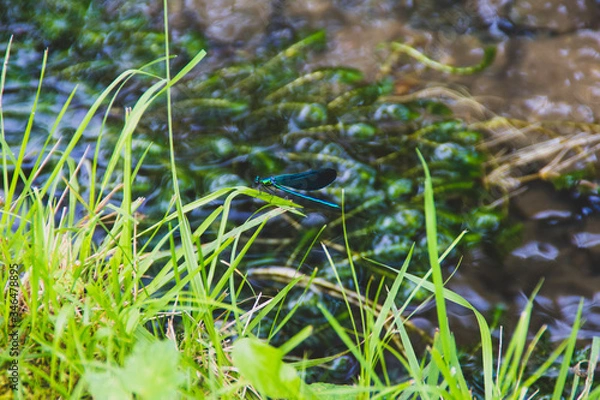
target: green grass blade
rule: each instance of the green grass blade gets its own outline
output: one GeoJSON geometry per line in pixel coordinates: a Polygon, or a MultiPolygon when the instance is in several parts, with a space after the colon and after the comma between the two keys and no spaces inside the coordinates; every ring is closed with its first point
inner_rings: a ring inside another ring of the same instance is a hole
{"type": "Polygon", "coordinates": [[[565,390],[567,375],[571,366],[571,362],[575,348],[581,323],[581,318],[584,302],[581,298],[573,323],[573,327],[569,338],[567,342],[567,347],[566,347],[558,377],[557,377],[553,394],[552,399],[557,400],[561,399],[565,390]]]}

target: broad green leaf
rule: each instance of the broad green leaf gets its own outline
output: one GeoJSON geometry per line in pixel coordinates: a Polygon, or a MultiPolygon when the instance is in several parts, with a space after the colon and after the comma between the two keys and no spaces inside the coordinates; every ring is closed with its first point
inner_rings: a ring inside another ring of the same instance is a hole
{"type": "Polygon", "coordinates": [[[267,396],[275,398],[287,398],[298,399],[313,398],[306,386],[302,387],[302,382],[295,369],[290,365],[283,362],[284,353],[279,349],[272,346],[260,340],[252,338],[242,338],[235,342],[232,352],[233,363],[238,369],[241,375],[245,378],[261,393],[267,396]]]}

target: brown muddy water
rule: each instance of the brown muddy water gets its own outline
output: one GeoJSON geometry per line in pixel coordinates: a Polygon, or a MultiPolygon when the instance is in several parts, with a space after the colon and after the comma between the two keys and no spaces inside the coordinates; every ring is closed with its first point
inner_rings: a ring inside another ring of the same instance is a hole
{"type": "MultiPolygon", "coordinates": [[[[214,45],[204,69],[221,64],[238,52],[251,52],[266,40],[278,40],[301,30],[326,29],[328,36],[328,50],[318,63],[329,65],[348,65],[362,70],[370,79],[376,79],[386,56],[379,44],[396,40],[416,46],[435,60],[452,65],[470,65],[478,63],[486,45],[492,43],[498,47],[497,58],[491,67],[476,76],[461,77],[430,71],[414,62],[407,63],[393,71],[400,82],[396,89],[401,93],[416,88],[445,87],[470,96],[486,108],[480,113],[487,118],[498,116],[521,119],[533,123],[557,120],[594,123],[600,119],[600,2],[591,0],[569,1],[556,0],[376,1],[347,0],[263,1],[241,0],[190,0],[170,3],[173,27],[180,33],[190,29],[202,29],[214,45]]],[[[523,236],[509,255],[499,259],[480,249],[468,254],[448,286],[466,298],[481,311],[489,315],[500,306],[516,317],[539,281],[545,281],[535,302],[532,329],[547,323],[553,340],[565,338],[569,334],[580,299],[584,302],[584,324],[579,336],[584,340],[600,334],[600,196],[585,196],[555,191],[549,183],[535,181],[511,187],[511,217],[523,224],[523,236]]],[[[477,324],[469,311],[449,306],[454,329],[466,328],[459,337],[468,342],[470,329],[477,324]]],[[[466,111],[463,117],[476,119],[483,117],[466,111]]],[[[422,325],[429,326],[425,311],[422,325]]]]}

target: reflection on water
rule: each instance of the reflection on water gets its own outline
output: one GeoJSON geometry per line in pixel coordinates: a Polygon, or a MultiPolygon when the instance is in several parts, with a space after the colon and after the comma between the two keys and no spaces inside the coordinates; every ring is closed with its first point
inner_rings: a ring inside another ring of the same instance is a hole
{"type": "Polygon", "coordinates": [[[511,252],[513,256],[527,260],[538,260],[548,261],[555,260],[559,254],[559,250],[551,244],[535,241],[531,241],[520,247],[511,252]]]}
{"type": "MultiPolygon", "coordinates": [[[[512,215],[523,223],[522,237],[517,245],[503,260],[494,260],[480,251],[472,252],[450,284],[451,288],[464,295],[482,310],[489,310],[489,304],[504,304],[508,309],[508,314],[518,316],[525,306],[529,294],[539,282],[544,282],[535,301],[532,331],[547,323],[553,340],[561,340],[569,335],[579,302],[582,298],[584,303],[583,314],[585,320],[579,337],[589,339],[600,332],[600,217],[594,197],[586,198],[567,193],[558,193],[548,184],[532,184],[526,192],[514,199],[512,215]]],[[[471,318],[470,323],[462,322],[465,329],[476,321],[471,318]]]]}
{"type": "Polygon", "coordinates": [[[584,249],[594,249],[595,247],[599,247],[600,243],[600,233],[583,232],[579,232],[573,235],[573,243],[576,247],[584,249]]]}

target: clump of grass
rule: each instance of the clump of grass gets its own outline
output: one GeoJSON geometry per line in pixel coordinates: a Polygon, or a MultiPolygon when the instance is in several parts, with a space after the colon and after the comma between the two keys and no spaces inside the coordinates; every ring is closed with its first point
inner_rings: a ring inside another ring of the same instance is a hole
{"type": "MultiPolygon", "coordinates": [[[[358,293],[345,289],[339,278],[337,285],[319,282],[317,278],[280,270],[263,272],[281,282],[287,276],[288,287],[300,285],[319,291],[327,290],[330,295],[342,297],[350,315],[358,314],[358,319],[351,318],[351,328],[344,327],[320,302],[317,307],[361,366],[354,386],[319,383],[305,385],[293,371],[292,366],[301,372],[332,360],[325,359],[317,360],[305,358],[292,364],[284,364],[284,356],[302,340],[310,337],[312,330],[308,327],[278,349],[256,338],[238,340],[234,345],[234,364],[238,367],[244,381],[250,382],[264,397],[305,398],[392,398],[396,399],[423,398],[462,399],[476,398],[497,399],[517,399],[534,398],[540,392],[543,378],[553,375],[552,398],[596,398],[600,393],[600,389],[593,389],[594,373],[600,354],[600,338],[594,338],[587,361],[587,368],[584,373],[568,375],[574,365],[574,351],[581,319],[582,303],[578,310],[570,337],[548,354],[546,362],[531,371],[530,361],[546,328],[543,328],[531,339],[528,334],[535,290],[522,314],[514,333],[505,350],[501,344],[496,358],[490,329],[484,317],[462,297],[444,288],[440,264],[460,239],[461,235],[440,257],[437,242],[432,182],[426,165],[422,163],[426,172],[424,201],[427,218],[427,232],[431,269],[423,278],[406,272],[411,260],[410,253],[390,287],[378,288],[376,299],[382,294],[381,303],[367,300],[358,293]],[[407,281],[415,283],[413,295],[421,289],[431,292],[437,308],[439,330],[429,344],[425,355],[419,355],[413,344],[410,320],[402,317],[407,302],[399,308],[396,299],[401,285],[407,281]],[[467,372],[461,363],[461,355],[447,322],[445,307],[447,300],[471,310],[476,317],[480,338],[482,386],[478,388],[465,377],[467,372]],[[390,378],[387,367],[392,359],[405,368],[406,378],[397,383],[390,378]],[[581,383],[581,376],[587,379],[581,383]],[[558,363],[558,373],[554,373],[558,363]]],[[[332,268],[336,271],[336,266],[330,258],[332,268]]]]}
{"type": "MultiPolygon", "coordinates": [[[[277,302],[263,306],[263,311],[249,314],[236,306],[233,275],[250,245],[269,219],[291,210],[289,201],[271,200],[282,207],[257,215],[238,227],[227,229],[227,218],[233,198],[244,194],[265,199],[265,194],[243,187],[224,189],[182,206],[174,196],[175,209],[144,231],[138,231],[139,217],[136,212],[144,200],[132,197],[132,186],[143,158],[136,165],[132,158],[131,145],[137,123],[146,110],[202,59],[205,53],[201,52],[173,78],[158,78],[128,112],[110,159],[100,170],[98,154],[103,142],[101,133],[92,156],[77,160],[72,152],[86,131],[92,118],[130,79],[146,74],[144,69],[124,71],[96,100],[71,138],[60,151],[52,136],[68,109],[69,101],[65,104],[29,172],[22,168],[29,147],[36,107],[41,94],[44,68],[18,154],[13,154],[2,131],[3,199],[0,222],[2,265],[0,282],[4,288],[17,277],[19,285],[2,295],[2,349],[10,341],[14,352],[2,354],[2,366],[17,364],[18,378],[14,392],[16,396],[80,397],[89,394],[99,397],[123,398],[135,394],[145,398],[170,398],[174,393],[198,395],[228,388],[232,394],[240,388],[228,384],[236,375],[228,373],[227,339],[253,327],[277,302]],[[185,213],[220,199],[224,204],[214,210],[201,226],[192,231],[186,218],[185,213]],[[204,242],[199,238],[213,222],[220,226],[216,240],[204,242]],[[235,316],[235,328],[214,319],[217,312],[235,316]],[[247,233],[251,235],[246,245],[238,247],[240,237],[247,233]],[[234,301],[223,301],[229,288],[234,301]],[[164,230],[169,233],[158,237],[156,233],[164,230]],[[170,339],[162,346],[157,339],[170,339]],[[172,240],[177,232],[181,241],[172,240]]],[[[4,89],[9,57],[7,51],[1,82],[4,89]]],[[[0,383],[7,390],[14,388],[4,374],[0,383]]]]}

